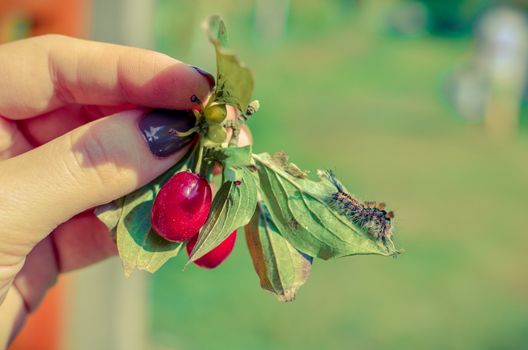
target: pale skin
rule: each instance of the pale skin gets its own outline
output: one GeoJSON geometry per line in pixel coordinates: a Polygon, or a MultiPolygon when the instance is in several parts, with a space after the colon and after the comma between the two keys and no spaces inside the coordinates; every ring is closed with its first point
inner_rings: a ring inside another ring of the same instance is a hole
{"type": "MultiPolygon", "coordinates": [[[[52,35],[18,41],[0,46],[0,224],[0,348],[4,348],[23,323],[26,316],[36,308],[59,274],[86,266],[115,255],[116,247],[106,228],[92,213],[92,208],[120,197],[140,187],[165,171],[186,153],[187,148],[163,159],[153,155],[138,130],[137,121],[150,108],[190,109],[194,106],[189,96],[195,95],[205,101],[211,90],[205,78],[190,66],[157,52],[52,35]]],[[[243,129],[238,143],[250,143],[248,133],[243,129]]]]}

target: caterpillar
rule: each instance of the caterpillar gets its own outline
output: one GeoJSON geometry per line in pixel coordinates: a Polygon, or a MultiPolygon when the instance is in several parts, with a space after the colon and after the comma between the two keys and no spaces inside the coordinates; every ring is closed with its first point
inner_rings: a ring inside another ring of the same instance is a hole
{"type": "Polygon", "coordinates": [[[353,223],[365,230],[371,236],[382,241],[387,246],[391,241],[393,220],[395,215],[393,211],[387,211],[385,203],[381,202],[377,205],[375,201],[366,201],[362,202],[358,199],[346,191],[344,187],[337,179],[332,171],[330,169],[324,173],[326,176],[336,188],[336,192],[331,195],[329,199],[330,204],[353,223]]]}

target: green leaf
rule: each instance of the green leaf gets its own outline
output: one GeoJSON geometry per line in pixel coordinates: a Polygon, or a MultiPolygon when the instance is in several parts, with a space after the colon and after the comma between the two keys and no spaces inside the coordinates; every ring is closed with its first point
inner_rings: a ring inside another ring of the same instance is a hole
{"type": "Polygon", "coordinates": [[[308,176],[308,172],[300,169],[296,164],[288,162],[288,155],[284,152],[278,152],[273,155],[272,159],[278,168],[282,169],[291,176],[302,179],[306,178],[308,176]]]}
{"type": "Polygon", "coordinates": [[[135,268],[153,273],[158,269],[170,258],[176,256],[181,247],[182,243],[170,242],[165,240],[155,233],[151,228],[150,219],[152,206],[156,192],[154,186],[147,186],[129,195],[125,199],[122,216],[117,227],[117,243],[119,254],[122,259],[125,275],[129,276],[135,268]]]}
{"type": "Polygon", "coordinates": [[[221,46],[226,48],[227,42],[227,29],[223,20],[219,15],[213,15],[205,20],[204,25],[206,31],[209,39],[213,44],[221,46]]]}
{"type": "Polygon", "coordinates": [[[262,288],[271,292],[281,301],[285,302],[294,300],[298,290],[307,280],[310,274],[312,262],[310,257],[305,256],[293,247],[281,234],[269,215],[264,205],[260,202],[250,222],[246,227],[246,238],[250,254],[262,288]]]}
{"type": "Polygon", "coordinates": [[[164,183],[170,179],[175,173],[189,169],[194,162],[196,148],[185,155],[183,159],[166,172],[148,184],[130,194],[107,205],[95,209],[99,218],[110,228],[116,231],[116,240],[119,254],[123,264],[125,275],[128,276],[136,269],[147,271],[152,273],[156,271],[168,260],[177,255],[183,244],[165,240],[152,230],[150,222],[152,206],[156,195],[164,183]]]}
{"type": "Polygon", "coordinates": [[[211,151],[211,157],[215,160],[222,163],[224,168],[244,167],[254,164],[252,157],[252,145],[241,147],[235,147],[221,148],[215,149],[211,151]]]}
{"type": "Polygon", "coordinates": [[[397,254],[396,250],[389,246],[385,246],[380,240],[374,238],[334,208],[328,200],[337,189],[326,178],[321,181],[311,181],[296,171],[292,174],[291,167],[285,167],[284,153],[273,157],[266,153],[253,156],[257,164],[261,190],[264,201],[268,207],[273,221],[281,233],[294,247],[310,256],[328,259],[350,255],[375,254],[387,256],[397,254]]]}
{"type": "Polygon", "coordinates": [[[241,112],[245,112],[250,102],[254,87],[254,79],[251,70],[243,63],[239,59],[232,51],[228,50],[225,46],[227,42],[227,31],[223,20],[218,16],[211,16],[205,21],[204,26],[210,41],[215,46],[217,65],[217,75],[215,91],[211,100],[236,106],[241,112]]]}
{"type": "Polygon", "coordinates": [[[114,239],[115,239],[117,232],[117,226],[122,214],[124,198],[120,198],[116,200],[101,206],[95,208],[94,213],[106,226],[114,239]]]}
{"type": "Polygon", "coordinates": [[[257,184],[254,176],[249,168],[244,167],[234,169],[237,179],[236,181],[228,181],[224,182],[215,196],[212,203],[209,217],[199,233],[199,237],[190,257],[190,262],[198,259],[213,249],[226,239],[231,232],[247,224],[251,219],[257,203],[257,184]]]}

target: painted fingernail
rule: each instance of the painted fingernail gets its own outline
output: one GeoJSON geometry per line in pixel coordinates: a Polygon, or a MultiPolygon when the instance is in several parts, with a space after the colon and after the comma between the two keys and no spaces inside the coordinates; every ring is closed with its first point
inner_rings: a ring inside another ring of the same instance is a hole
{"type": "Polygon", "coordinates": [[[139,127],[142,134],[148,145],[151,152],[158,157],[165,157],[175,153],[183,148],[192,142],[196,135],[194,134],[183,137],[176,136],[175,132],[185,132],[195,126],[196,119],[191,111],[180,110],[156,109],[147,113],[139,122],[139,127]]]}
{"type": "Polygon", "coordinates": [[[215,79],[213,75],[205,70],[199,67],[195,66],[190,66],[193,68],[205,78],[208,82],[211,90],[215,87],[215,79]]]}

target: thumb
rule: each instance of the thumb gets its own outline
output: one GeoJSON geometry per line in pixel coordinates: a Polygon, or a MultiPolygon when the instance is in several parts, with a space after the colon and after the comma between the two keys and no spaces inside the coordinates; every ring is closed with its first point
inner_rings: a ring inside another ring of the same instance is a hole
{"type": "MultiPolygon", "coordinates": [[[[57,226],[82,211],[108,202],[129,193],[147,183],[176,163],[186,151],[193,138],[182,139],[173,137],[168,130],[173,129],[181,131],[187,130],[194,125],[194,115],[184,111],[155,110],[147,113],[137,110],[130,110],[106,117],[80,127],[40,147],[16,157],[0,163],[0,218],[3,228],[0,238],[0,269],[7,258],[24,258],[34,246],[57,226]]],[[[15,265],[18,261],[11,261],[11,265],[15,265]]]]}

